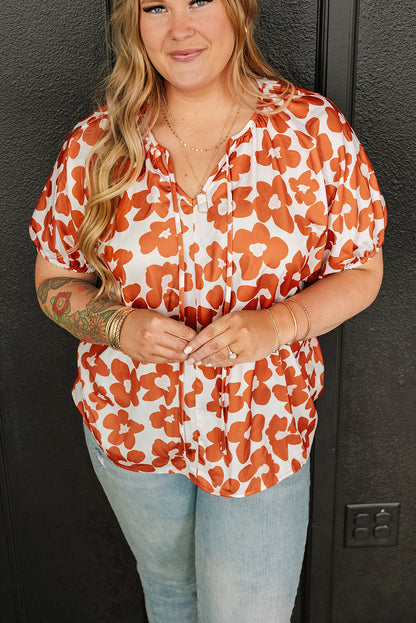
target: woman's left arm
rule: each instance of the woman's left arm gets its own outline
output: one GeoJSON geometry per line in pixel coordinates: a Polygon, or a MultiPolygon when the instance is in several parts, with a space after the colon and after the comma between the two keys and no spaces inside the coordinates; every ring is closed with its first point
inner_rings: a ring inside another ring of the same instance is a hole
{"type": "Polygon", "coordinates": [[[377,296],[383,278],[383,264],[382,251],[379,250],[376,256],[356,268],[346,270],[326,276],[285,301],[286,304],[278,303],[266,310],[249,310],[232,312],[214,321],[190,341],[185,350],[188,355],[188,362],[206,365],[231,365],[257,360],[269,355],[277,347],[298,340],[307,334],[307,338],[318,336],[328,332],[369,306],[377,296]],[[227,345],[238,357],[230,360],[230,353],[227,345]]]}

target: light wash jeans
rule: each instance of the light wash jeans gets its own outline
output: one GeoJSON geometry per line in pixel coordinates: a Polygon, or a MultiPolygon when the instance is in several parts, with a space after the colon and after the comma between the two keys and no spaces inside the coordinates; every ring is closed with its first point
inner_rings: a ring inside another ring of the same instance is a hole
{"type": "Polygon", "coordinates": [[[85,428],[87,443],[94,469],[135,557],[145,596],[146,609],[150,623],[289,623],[296,595],[301,570],[307,531],[309,498],[309,461],[300,471],[267,490],[244,498],[222,498],[202,491],[187,478],[179,474],[135,473],[118,467],[106,457],[89,431],[85,428]]]}

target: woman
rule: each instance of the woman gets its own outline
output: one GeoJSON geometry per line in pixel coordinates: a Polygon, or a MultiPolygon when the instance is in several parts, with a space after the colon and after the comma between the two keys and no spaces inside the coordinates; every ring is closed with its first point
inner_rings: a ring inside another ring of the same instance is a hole
{"type": "Polygon", "coordinates": [[[46,315],[80,339],[74,399],[84,418],[87,442],[94,467],[135,556],[144,589],[149,620],[161,623],[289,622],[301,569],[308,520],[309,454],[316,425],[314,401],[322,390],[323,366],[317,338],[368,306],[376,296],[381,282],[384,203],[367,157],[344,117],[326,98],[292,86],[269,69],[252,39],[256,0],[117,0],[112,24],[118,40],[117,61],[108,82],[105,106],[77,125],[68,137],[32,218],[31,235],[37,246],[36,284],[40,304],[46,315]]]}

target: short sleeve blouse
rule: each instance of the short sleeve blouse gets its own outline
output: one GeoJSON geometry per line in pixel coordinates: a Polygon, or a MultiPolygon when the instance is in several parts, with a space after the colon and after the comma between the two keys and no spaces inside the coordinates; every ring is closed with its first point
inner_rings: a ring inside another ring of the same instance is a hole
{"type": "MultiPolygon", "coordinates": [[[[169,153],[150,134],[146,137],[144,174],[123,194],[117,210],[111,236],[100,248],[101,257],[121,284],[124,304],[140,308],[150,308],[184,322],[198,330],[229,311],[266,308],[295,294],[316,280],[333,273],[359,266],[375,255],[384,240],[385,208],[370,161],[345,118],[327,98],[298,88],[288,108],[273,117],[255,113],[241,132],[228,140],[225,154],[204,186],[210,209],[202,213],[176,182],[169,153]]],[[[317,420],[314,402],[323,388],[323,362],[317,338],[282,346],[278,352],[255,362],[217,368],[184,364],[143,364],[107,346],[80,342],[78,356],[78,375],[73,390],[75,403],[106,454],[120,467],[137,472],[181,473],[207,492],[228,497],[243,497],[270,487],[300,469],[308,458],[317,420]]],[[[81,253],[73,250],[76,232],[82,222],[87,195],[85,184],[85,159],[107,123],[107,112],[102,108],[77,125],[65,143],[33,215],[29,232],[41,255],[50,262],[73,271],[93,271],[81,253]]],[[[265,96],[279,92],[280,84],[265,79],[260,85],[265,96]]],[[[69,313],[62,301],[56,303],[56,314],[69,313]]]]}

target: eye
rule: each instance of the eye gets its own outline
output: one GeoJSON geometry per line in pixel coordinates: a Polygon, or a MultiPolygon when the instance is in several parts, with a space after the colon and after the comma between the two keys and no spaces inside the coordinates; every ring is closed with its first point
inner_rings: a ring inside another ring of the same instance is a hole
{"type": "Polygon", "coordinates": [[[143,12],[153,14],[158,14],[162,13],[166,10],[164,5],[158,4],[160,5],[154,5],[146,6],[142,8],[143,12]]]}
{"type": "Polygon", "coordinates": [[[194,0],[191,2],[191,6],[195,6],[197,7],[204,6],[204,5],[209,3],[213,1],[211,0],[194,0]]]}

